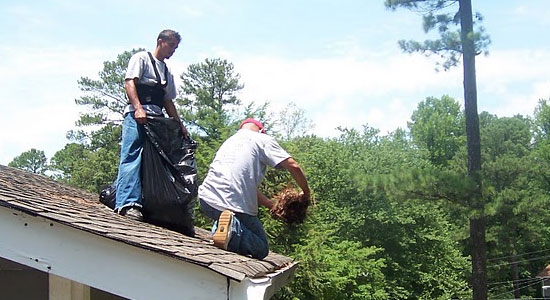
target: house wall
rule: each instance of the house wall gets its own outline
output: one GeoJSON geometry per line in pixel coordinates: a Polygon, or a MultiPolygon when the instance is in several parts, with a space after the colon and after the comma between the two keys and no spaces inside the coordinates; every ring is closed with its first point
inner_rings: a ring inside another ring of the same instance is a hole
{"type": "Polygon", "coordinates": [[[53,300],[74,299],[105,300],[122,300],[126,299],[95,288],[91,287],[34,269],[21,264],[16,263],[6,259],[0,258],[0,299],[23,300],[42,300],[46,299],[53,300]],[[79,298],[74,294],[78,294],[79,298]]]}
{"type": "MultiPolygon", "coordinates": [[[[138,247],[49,220],[44,217],[31,215],[0,206],[0,256],[35,269],[99,288],[113,294],[138,300],[158,299],[161,292],[162,299],[188,299],[207,300],[228,298],[228,289],[227,278],[204,266],[177,259],[165,254],[138,247]]],[[[231,297],[235,299],[244,299],[245,297],[231,297]]],[[[114,233],[114,237],[125,233],[114,233]]]]}
{"type": "Polygon", "coordinates": [[[48,274],[8,260],[0,258],[0,299],[15,299],[38,300],[48,299],[48,274]]]}

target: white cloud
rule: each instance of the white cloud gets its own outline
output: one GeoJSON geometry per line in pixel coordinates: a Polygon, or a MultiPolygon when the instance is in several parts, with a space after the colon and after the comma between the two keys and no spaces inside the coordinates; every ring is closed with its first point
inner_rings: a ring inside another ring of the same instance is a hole
{"type": "MultiPolygon", "coordinates": [[[[430,96],[437,97],[448,94],[459,102],[463,102],[462,71],[461,65],[446,72],[435,72],[433,60],[419,55],[395,54],[387,56],[371,55],[356,49],[352,55],[300,60],[291,60],[280,57],[254,56],[232,58],[245,84],[241,97],[246,100],[261,102],[268,99],[276,107],[281,106],[293,101],[312,115],[317,134],[325,136],[337,126],[359,127],[367,122],[370,126],[380,129],[382,135],[399,127],[406,128],[406,124],[418,102],[430,96]]],[[[493,51],[489,57],[477,57],[478,111],[486,110],[499,116],[510,116],[516,114],[531,115],[538,99],[550,96],[550,87],[547,80],[547,71],[550,67],[550,51],[543,49],[523,50],[493,51]]]]}
{"type": "Polygon", "coordinates": [[[1,46],[0,51],[0,57],[9,57],[0,67],[0,89],[2,93],[0,103],[4,108],[11,107],[10,111],[3,114],[3,118],[6,125],[0,132],[0,164],[7,164],[16,156],[33,148],[45,151],[48,158],[67,143],[65,135],[68,130],[74,129],[74,123],[78,117],[79,108],[74,101],[81,94],[78,88],[77,81],[80,77],[85,76],[96,78],[104,60],[113,60],[112,54],[104,50],[91,49],[85,50],[72,49],[68,47],[44,48],[30,48],[1,46]]]}
{"type": "Polygon", "coordinates": [[[436,74],[429,62],[413,56],[402,56],[393,58],[385,58],[379,61],[357,60],[351,57],[341,57],[322,59],[310,59],[298,61],[291,61],[280,58],[266,57],[250,58],[238,63],[244,81],[247,85],[247,96],[255,98],[273,98],[302,99],[307,103],[314,103],[321,99],[359,94],[367,96],[378,96],[397,91],[416,91],[421,90],[430,85],[446,84],[451,73],[436,74]]]}
{"type": "MultiPolygon", "coordinates": [[[[245,86],[240,95],[244,102],[272,102],[271,108],[276,111],[293,100],[315,124],[315,133],[321,136],[334,136],[337,126],[359,128],[365,124],[378,129],[385,134],[399,127],[406,128],[406,123],[419,102],[430,96],[439,97],[446,93],[462,102],[462,72],[460,66],[448,72],[435,72],[433,60],[417,55],[410,55],[397,52],[369,52],[358,46],[352,39],[337,47],[351,47],[349,51],[339,51],[332,57],[321,57],[301,59],[289,59],[279,56],[236,54],[222,47],[214,47],[204,53],[204,57],[223,57],[234,63],[236,70],[245,86]]],[[[64,133],[73,128],[81,107],[77,107],[73,100],[82,93],[78,90],[77,81],[82,76],[97,78],[97,74],[102,68],[102,62],[115,59],[124,49],[75,49],[70,47],[38,48],[13,47],[0,45],[0,56],[9,58],[0,65],[0,89],[4,92],[0,102],[5,107],[15,107],[12,113],[5,114],[4,120],[11,130],[0,130],[0,164],[6,164],[17,155],[32,148],[46,151],[46,156],[50,157],[67,143],[64,133]]],[[[485,110],[500,116],[507,116],[517,114],[531,115],[538,99],[550,97],[550,83],[546,74],[550,67],[550,49],[545,49],[493,51],[490,56],[477,58],[478,92],[479,111],[485,110]]],[[[181,59],[168,62],[177,75],[181,74],[186,68],[181,59]]]]}
{"type": "Polygon", "coordinates": [[[477,66],[476,65],[478,79],[485,82],[486,88],[498,91],[497,87],[501,87],[512,82],[537,80],[545,77],[548,72],[548,67],[550,64],[550,49],[520,49],[518,50],[496,51],[487,56],[480,57],[476,60],[477,66]]]}
{"type": "Polygon", "coordinates": [[[428,96],[441,96],[438,94],[434,95],[429,91],[455,89],[462,84],[459,70],[437,73],[432,62],[424,56],[399,54],[390,56],[364,55],[358,58],[354,55],[302,60],[289,60],[279,57],[246,57],[235,61],[246,87],[241,94],[243,99],[258,101],[270,100],[275,106],[285,104],[292,101],[315,116],[313,120],[316,126],[316,133],[325,136],[337,126],[356,127],[367,123],[385,133],[399,127],[404,127],[417,102],[428,96]]]}
{"type": "Polygon", "coordinates": [[[501,116],[511,116],[517,114],[528,115],[532,115],[535,107],[539,99],[550,97],[550,83],[547,76],[550,65],[550,49],[538,49],[528,50],[522,49],[520,50],[496,51],[487,57],[483,57],[477,60],[478,97],[481,101],[480,106],[492,113],[501,116]]]}
{"type": "Polygon", "coordinates": [[[526,116],[532,116],[537,105],[540,99],[550,99],[550,80],[534,82],[531,84],[527,84],[528,90],[524,93],[512,92],[505,97],[502,97],[502,100],[492,113],[496,114],[499,116],[512,116],[518,114],[526,116]]]}
{"type": "Polygon", "coordinates": [[[14,157],[33,148],[40,150],[45,151],[48,158],[54,155],[57,150],[61,150],[67,142],[65,135],[68,130],[74,127],[74,123],[78,114],[77,107],[60,103],[47,106],[26,107],[20,114],[8,114],[4,116],[4,121],[5,127],[0,134],[0,163],[5,164],[9,163],[14,157]]]}

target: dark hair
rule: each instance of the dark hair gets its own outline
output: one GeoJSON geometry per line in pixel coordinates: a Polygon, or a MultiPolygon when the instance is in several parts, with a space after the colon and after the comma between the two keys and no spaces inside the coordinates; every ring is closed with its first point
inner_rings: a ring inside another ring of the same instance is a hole
{"type": "Polygon", "coordinates": [[[178,32],[175,31],[170,29],[165,29],[159,33],[157,40],[160,39],[164,41],[165,41],[173,39],[177,39],[179,43],[181,40],[181,38],[178,32]]]}

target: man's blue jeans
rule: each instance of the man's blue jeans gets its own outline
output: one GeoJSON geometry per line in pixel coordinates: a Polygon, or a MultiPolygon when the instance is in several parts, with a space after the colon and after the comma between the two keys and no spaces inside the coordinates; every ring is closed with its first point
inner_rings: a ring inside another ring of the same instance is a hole
{"type": "Polygon", "coordinates": [[[143,126],[138,124],[134,117],[134,113],[126,113],[122,127],[122,141],[121,146],[120,161],[117,179],[116,202],[115,211],[119,212],[122,208],[134,206],[142,208],[140,168],[141,170],[141,157],[145,135],[143,126]]]}
{"type": "MultiPolygon", "coordinates": [[[[262,224],[258,217],[242,213],[235,212],[231,228],[231,239],[228,244],[228,251],[234,252],[243,255],[250,255],[254,258],[258,259],[262,259],[267,256],[269,251],[267,237],[262,224]]],[[[210,218],[216,220],[212,228],[212,234],[216,231],[219,217],[222,212],[210,206],[201,199],[199,199],[201,212],[210,218]]]]}

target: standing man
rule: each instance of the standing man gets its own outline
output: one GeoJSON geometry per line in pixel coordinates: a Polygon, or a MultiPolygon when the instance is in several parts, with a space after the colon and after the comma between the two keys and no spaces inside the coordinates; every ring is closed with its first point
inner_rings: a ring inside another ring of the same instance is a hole
{"type": "MultiPolygon", "coordinates": [[[[181,37],[177,32],[167,29],[159,33],[157,40],[156,47],[152,53],[144,51],[134,54],[129,61],[125,81],[125,89],[130,103],[125,110],[125,115],[123,124],[120,163],[118,173],[115,212],[133,219],[141,221],[143,217],[141,210],[142,206],[140,170],[141,164],[141,156],[145,134],[143,126],[147,121],[147,115],[163,116],[163,107],[169,116],[181,122],[173,101],[177,95],[174,78],[164,61],[172,56],[180,43],[181,37]]],[[[182,122],[182,129],[184,136],[188,136],[188,132],[182,122]]]]}
{"type": "Polygon", "coordinates": [[[261,222],[257,216],[259,204],[268,208],[273,207],[274,203],[259,191],[258,187],[265,175],[267,166],[285,169],[289,171],[305,196],[309,201],[310,193],[307,180],[302,170],[298,164],[274,139],[266,134],[262,123],[253,119],[246,119],[241,124],[238,131],[223,143],[210,166],[208,173],[198,191],[201,210],[207,217],[217,220],[212,227],[214,243],[217,247],[244,255],[250,255],[254,258],[262,259],[268,255],[268,244],[267,237],[261,222]]]}

